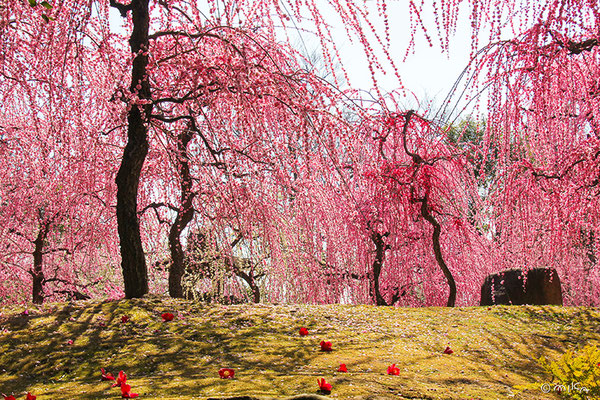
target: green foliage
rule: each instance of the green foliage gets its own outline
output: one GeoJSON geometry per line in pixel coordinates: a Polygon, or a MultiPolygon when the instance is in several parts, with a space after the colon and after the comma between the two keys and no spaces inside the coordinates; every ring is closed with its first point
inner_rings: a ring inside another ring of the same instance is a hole
{"type": "MultiPolygon", "coordinates": [[[[53,7],[52,4],[47,1],[41,1],[43,2],[39,3],[38,4],[36,0],[28,0],[29,5],[32,7],[37,7],[39,4],[47,10],[52,10],[53,7]]],[[[42,13],[41,18],[47,23],[48,23],[55,20],[55,18],[51,17],[45,13],[42,13]]]]}
{"type": "Polygon", "coordinates": [[[477,178],[479,187],[485,187],[495,175],[496,165],[498,161],[498,150],[497,145],[491,142],[486,146],[485,140],[486,126],[486,122],[474,120],[470,117],[461,121],[457,124],[447,128],[446,133],[449,142],[460,149],[466,152],[467,158],[473,169],[474,174],[477,178]]]}
{"type": "Polygon", "coordinates": [[[539,362],[546,372],[552,375],[552,383],[547,386],[546,389],[558,393],[565,398],[577,400],[595,399],[600,398],[600,347],[591,345],[588,345],[578,352],[571,351],[567,351],[558,361],[550,362],[544,357],[539,358],[539,362]]]}

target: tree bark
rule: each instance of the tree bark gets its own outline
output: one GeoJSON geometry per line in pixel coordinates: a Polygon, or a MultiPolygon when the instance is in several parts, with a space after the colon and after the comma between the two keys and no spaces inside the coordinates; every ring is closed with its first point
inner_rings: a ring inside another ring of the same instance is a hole
{"type": "MultiPolygon", "coordinates": [[[[128,115],[127,143],[123,155],[121,165],[116,177],[117,191],[117,221],[121,252],[121,262],[126,298],[141,297],[148,292],[148,285],[147,268],[140,233],[139,221],[137,211],[137,196],[142,167],[148,152],[147,123],[152,111],[152,103],[141,105],[132,105],[128,115]]],[[[129,42],[134,57],[132,66],[131,93],[137,93],[140,100],[151,100],[150,87],[146,72],[146,68],[148,64],[149,0],[132,0],[128,8],[132,13],[133,29],[129,42]]]]}
{"type": "Polygon", "coordinates": [[[185,130],[179,134],[177,139],[178,153],[177,157],[178,161],[178,170],[181,181],[181,205],[174,222],[169,233],[169,246],[171,254],[171,265],[169,271],[169,293],[171,297],[180,298],[184,297],[181,281],[185,271],[184,258],[184,253],[180,238],[182,232],[193,218],[194,212],[193,205],[194,193],[191,191],[192,187],[192,182],[187,154],[187,146],[192,138],[192,132],[189,130],[185,130]]]}
{"type": "Polygon", "coordinates": [[[387,234],[383,235],[377,232],[371,232],[371,239],[375,245],[376,248],[375,253],[375,258],[372,265],[372,274],[371,288],[373,299],[376,305],[381,306],[387,306],[387,303],[381,294],[379,280],[385,257],[385,252],[389,247],[384,243],[383,239],[387,234]]]}
{"type": "Polygon", "coordinates": [[[34,242],[33,261],[33,269],[28,272],[32,275],[32,300],[34,304],[42,304],[44,299],[44,293],[43,289],[45,277],[43,270],[43,255],[44,241],[46,240],[49,230],[50,223],[45,221],[42,225],[34,242]]]}
{"type": "Polygon", "coordinates": [[[236,275],[244,279],[249,286],[253,294],[253,303],[260,303],[260,289],[256,283],[255,278],[252,272],[247,273],[239,268],[235,270],[236,275]]]}
{"type": "Polygon", "coordinates": [[[430,213],[428,203],[428,198],[426,195],[425,198],[421,200],[421,214],[425,220],[427,220],[434,228],[432,235],[433,248],[436,260],[448,283],[449,289],[449,296],[447,302],[447,307],[454,307],[456,298],[456,284],[451,272],[443,259],[440,242],[441,226],[434,216],[430,213]]]}

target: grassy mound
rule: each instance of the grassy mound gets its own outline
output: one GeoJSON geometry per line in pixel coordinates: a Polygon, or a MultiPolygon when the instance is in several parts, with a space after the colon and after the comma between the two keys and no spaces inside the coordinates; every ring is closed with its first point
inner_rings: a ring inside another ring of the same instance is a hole
{"type": "Polygon", "coordinates": [[[116,399],[121,397],[120,390],[100,381],[100,367],[116,374],[123,369],[128,375],[127,383],[144,399],[197,399],[251,396],[258,398],[281,398],[301,393],[317,393],[317,378],[324,378],[334,386],[330,397],[340,399],[557,399],[554,393],[545,394],[537,388],[520,393],[514,386],[550,382],[536,360],[541,356],[554,360],[570,349],[577,349],[587,344],[600,344],[600,309],[523,306],[522,307],[424,308],[416,309],[366,306],[264,305],[217,306],[168,299],[150,298],[141,300],[47,304],[39,308],[30,308],[25,316],[20,308],[4,308],[0,314],[0,391],[23,399],[27,391],[37,395],[39,399],[116,399]],[[218,370],[225,367],[235,369],[235,379],[219,379],[218,370]],[[323,340],[332,341],[334,351],[321,353],[319,343],[323,340]],[[389,364],[397,364],[399,376],[387,375],[389,364]],[[176,315],[172,322],[163,322],[161,315],[165,311],[176,315]],[[310,335],[301,337],[297,332],[301,326],[307,327],[310,335]],[[347,365],[348,373],[336,372],[341,362],[347,365]],[[455,353],[442,354],[448,345],[455,353]],[[120,322],[123,315],[129,316],[129,322],[120,322]]]}

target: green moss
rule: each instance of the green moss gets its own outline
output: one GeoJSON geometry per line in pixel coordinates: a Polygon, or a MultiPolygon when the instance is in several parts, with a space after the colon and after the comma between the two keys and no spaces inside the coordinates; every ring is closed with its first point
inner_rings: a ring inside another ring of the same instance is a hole
{"type": "Polygon", "coordinates": [[[21,315],[22,308],[3,309],[0,320],[0,392],[22,394],[31,391],[41,400],[120,398],[119,391],[99,379],[101,366],[115,374],[124,369],[132,388],[144,399],[200,399],[241,395],[251,395],[261,398],[274,398],[317,391],[316,379],[323,377],[333,385],[332,399],[400,399],[405,398],[450,399],[480,398],[551,399],[555,395],[543,393],[534,386],[546,382],[551,378],[536,360],[543,356],[550,360],[558,359],[569,350],[585,344],[600,343],[600,314],[596,308],[518,307],[427,308],[413,309],[363,306],[265,305],[209,306],[188,301],[153,298],[112,302],[85,302],[74,304],[49,304],[21,315]],[[236,369],[235,380],[221,380],[216,372],[223,367],[236,369]],[[321,339],[333,342],[333,352],[319,352],[321,339]],[[400,368],[400,376],[388,376],[385,371],[392,362],[400,368]],[[176,320],[166,323],[161,320],[164,311],[175,313],[176,320]],[[530,385],[533,389],[520,393],[513,389],[517,385],[530,385]],[[310,336],[300,337],[297,330],[302,326],[309,328],[310,336]],[[349,373],[338,373],[339,362],[347,365],[349,373]],[[447,345],[455,351],[452,355],[441,354],[447,345]],[[121,315],[127,315],[131,321],[122,324],[121,315]]]}

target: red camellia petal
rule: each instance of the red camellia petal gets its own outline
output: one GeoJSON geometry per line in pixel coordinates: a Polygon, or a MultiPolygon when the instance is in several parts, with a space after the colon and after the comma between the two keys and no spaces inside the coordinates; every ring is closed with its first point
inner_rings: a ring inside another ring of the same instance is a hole
{"type": "Polygon", "coordinates": [[[305,327],[301,327],[299,331],[300,336],[305,336],[309,334],[307,328],[305,327]]]}
{"type": "Polygon", "coordinates": [[[129,321],[129,317],[127,315],[123,315],[121,318],[121,323],[127,323],[129,321]]]}
{"type": "Polygon", "coordinates": [[[131,393],[131,387],[129,384],[123,383],[121,386],[122,398],[134,398],[139,396],[139,394],[135,393],[131,393]]]}
{"type": "Polygon", "coordinates": [[[11,395],[7,396],[3,394],[4,398],[4,400],[16,400],[16,398],[15,397],[11,395]]]}
{"type": "Polygon", "coordinates": [[[131,386],[129,384],[123,383],[120,388],[123,395],[129,393],[131,389],[131,386]]]}
{"type": "Polygon", "coordinates": [[[112,373],[108,372],[105,371],[104,368],[101,368],[101,380],[104,381],[114,381],[115,379],[114,375],[112,373]]]}
{"type": "Polygon", "coordinates": [[[387,370],[388,375],[399,375],[400,371],[399,372],[399,368],[397,368],[395,364],[393,364],[389,366],[387,370]]]}
{"type": "Polygon", "coordinates": [[[327,341],[321,341],[320,345],[321,347],[321,351],[332,351],[332,346],[331,342],[327,341]]]}
{"type": "Polygon", "coordinates": [[[171,313],[163,313],[162,316],[163,321],[166,322],[172,321],[174,319],[174,315],[171,313]]]}
{"type": "Polygon", "coordinates": [[[317,380],[318,384],[320,389],[323,393],[328,394],[331,392],[332,386],[331,384],[327,383],[325,379],[323,378],[319,379],[321,380],[317,380]]]}
{"type": "Polygon", "coordinates": [[[122,371],[120,371],[117,378],[115,383],[112,386],[112,387],[121,386],[126,383],[126,378],[127,380],[126,374],[122,371]]]}
{"type": "Polygon", "coordinates": [[[233,379],[235,374],[235,372],[233,369],[227,368],[221,368],[218,372],[221,379],[233,379]]]}
{"type": "Polygon", "coordinates": [[[37,396],[35,396],[28,392],[26,398],[26,400],[36,400],[37,396]]]}
{"type": "Polygon", "coordinates": [[[442,352],[445,354],[453,354],[453,349],[452,351],[448,345],[445,350],[442,352]]]}
{"type": "Polygon", "coordinates": [[[339,368],[338,371],[339,372],[347,372],[347,368],[345,364],[341,363],[339,368]]]}

